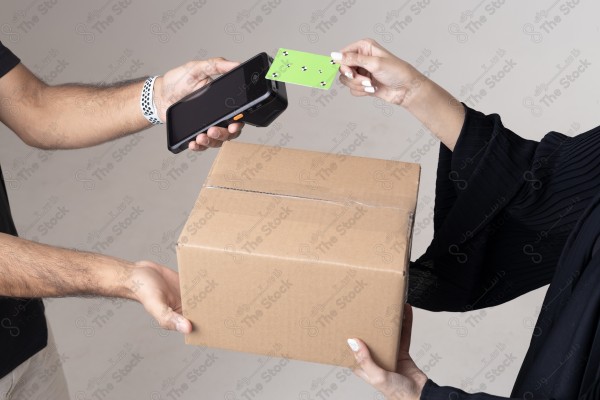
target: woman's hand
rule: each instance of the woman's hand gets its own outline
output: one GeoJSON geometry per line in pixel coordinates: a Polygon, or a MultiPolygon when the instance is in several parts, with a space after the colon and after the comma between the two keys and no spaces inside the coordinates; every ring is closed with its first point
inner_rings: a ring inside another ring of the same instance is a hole
{"type": "Polygon", "coordinates": [[[421,394],[422,389],[428,378],[416,365],[409,354],[412,325],[412,307],[406,303],[404,310],[404,316],[401,334],[396,373],[384,370],[375,363],[372,359],[365,343],[358,339],[348,339],[348,343],[356,359],[357,366],[354,370],[354,373],[373,386],[385,396],[387,400],[419,399],[421,394]]]}
{"type": "Polygon", "coordinates": [[[412,114],[440,140],[451,150],[453,150],[464,122],[465,110],[462,104],[444,89],[426,77],[409,64],[395,56],[371,39],[365,39],[354,43],[342,49],[341,53],[335,52],[331,54],[332,59],[341,64],[340,68],[341,74],[340,79],[343,84],[350,88],[351,93],[356,96],[375,96],[393,104],[401,105],[412,114]]]}
{"type": "Polygon", "coordinates": [[[364,39],[349,45],[338,52],[331,53],[332,59],[341,64],[340,69],[341,74],[340,79],[343,84],[350,88],[352,94],[356,96],[363,96],[370,95],[378,97],[393,104],[404,105],[413,90],[417,89],[425,77],[412,66],[389,52],[372,39],[364,39]]]}
{"type": "MultiPolygon", "coordinates": [[[[226,73],[240,64],[223,58],[212,58],[204,61],[192,61],[169,71],[155,81],[155,102],[159,116],[164,121],[166,121],[166,112],[168,107],[182,98],[212,81],[213,76],[226,73]]],[[[237,138],[240,134],[243,127],[243,123],[232,123],[227,128],[215,127],[209,128],[207,132],[197,136],[195,141],[189,142],[189,148],[193,150],[204,150],[210,147],[220,147],[224,141],[237,138]]]]}

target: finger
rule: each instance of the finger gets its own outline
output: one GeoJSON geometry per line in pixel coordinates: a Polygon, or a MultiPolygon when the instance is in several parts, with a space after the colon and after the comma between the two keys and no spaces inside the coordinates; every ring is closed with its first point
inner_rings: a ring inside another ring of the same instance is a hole
{"type": "Polygon", "coordinates": [[[182,333],[186,334],[192,332],[192,326],[191,322],[181,315],[170,308],[168,308],[169,311],[165,317],[166,321],[162,323],[159,319],[159,322],[163,328],[176,331],[182,333]]]}
{"type": "Polygon", "coordinates": [[[235,123],[228,125],[228,130],[230,134],[241,132],[244,126],[244,123],[242,122],[238,122],[236,123],[235,123]]]}
{"type": "Polygon", "coordinates": [[[359,84],[352,79],[347,78],[346,76],[340,75],[339,79],[341,83],[345,86],[346,86],[351,90],[361,90],[363,89],[360,84],[359,84]]]}
{"type": "Polygon", "coordinates": [[[358,368],[353,368],[353,372],[359,377],[365,381],[365,382],[370,383],[370,380],[368,376],[361,368],[357,367],[358,368]]]}
{"type": "Polygon", "coordinates": [[[372,54],[372,47],[378,43],[373,40],[368,38],[365,38],[352,43],[348,45],[341,49],[341,52],[359,52],[363,54],[372,54]]]}
{"type": "Polygon", "coordinates": [[[353,353],[359,369],[362,370],[362,373],[357,373],[360,377],[364,376],[367,378],[367,382],[372,385],[377,389],[381,391],[385,390],[387,386],[388,372],[377,365],[372,359],[367,346],[360,339],[348,339],[348,344],[353,353]]]}
{"type": "Polygon", "coordinates": [[[238,137],[244,125],[243,123],[232,123],[227,128],[217,127],[212,127],[208,129],[207,134],[208,137],[214,139],[221,141],[221,142],[233,139],[238,137]]]}
{"type": "Polygon", "coordinates": [[[240,129],[239,131],[232,133],[231,132],[227,140],[232,140],[236,139],[241,135],[242,131],[240,129]]]}
{"type": "MultiPolygon", "coordinates": [[[[356,67],[352,76],[352,80],[365,87],[365,91],[369,93],[374,93],[377,89],[371,77],[373,73],[375,73],[382,68],[381,65],[384,61],[378,57],[374,57],[366,56],[354,53],[344,53],[342,62],[348,62],[355,65],[361,65],[360,67],[356,67]]],[[[344,77],[350,80],[349,76],[339,76],[344,77]]]]}
{"type": "Polygon", "coordinates": [[[208,129],[204,138],[200,138],[200,134],[197,138],[197,141],[201,139],[201,144],[208,146],[210,141],[224,141],[228,139],[229,133],[227,129],[222,127],[213,126],[208,129]]]}
{"type": "Polygon", "coordinates": [[[351,52],[364,54],[378,56],[386,55],[390,55],[392,54],[383,47],[376,41],[370,38],[366,38],[350,44],[342,49],[341,48],[341,52],[351,52]]]}
{"type": "Polygon", "coordinates": [[[372,73],[377,72],[380,68],[381,62],[381,58],[379,57],[357,53],[350,52],[342,53],[342,57],[338,62],[343,65],[359,68],[363,68],[368,71],[372,73]]]}
{"type": "Polygon", "coordinates": [[[211,58],[205,61],[202,67],[202,72],[206,75],[210,76],[213,75],[222,74],[227,72],[239,65],[240,63],[238,62],[227,60],[221,57],[216,58],[211,58]]]}
{"type": "Polygon", "coordinates": [[[192,330],[192,326],[191,322],[168,306],[164,300],[161,297],[157,298],[148,299],[144,304],[145,307],[150,314],[154,317],[161,327],[165,329],[177,331],[181,333],[190,333],[192,330]]]}
{"type": "Polygon", "coordinates": [[[404,307],[404,315],[403,319],[401,332],[400,347],[399,352],[401,353],[403,352],[408,353],[410,348],[412,327],[413,318],[413,314],[411,305],[407,303],[404,307]]]}
{"type": "MultiPolygon", "coordinates": [[[[212,138],[207,135],[207,133],[201,133],[196,138],[196,143],[207,148],[214,148],[219,147],[223,144],[221,140],[212,138]]],[[[218,130],[222,131],[227,132],[225,128],[216,127],[212,127],[208,130],[218,130]]],[[[213,133],[213,135],[222,136],[226,136],[226,133],[218,132],[220,133],[213,133]]]]}
{"type": "Polygon", "coordinates": [[[344,65],[341,65],[340,68],[340,73],[350,79],[353,79],[355,75],[355,71],[353,67],[348,66],[344,65]]]}
{"type": "Polygon", "coordinates": [[[199,145],[196,141],[191,141],[190,143],[189,141],[188,147],[190,150],[197,151],[203,151],[207,149],[207,148],[208,147],[199,145]]]}
{"type": "Polygon", "coordinates": [[[192,326],[191,322],[180,314],[174,311],[173,310],[170,319],[170,323],[173,324],[176,331],[185,334],[192,333],[192,326]]]}
{"type": "Polygon", "coordinates": [[[344,85],[348,87],[352,90],[359,91],[363,91],[367,93],[375,93],[377,87],[373,87],[370,79],[367,78],[360,75],[357,75],[354,79],[350,79],[345,76],[340,76],[340,80],[344,85]]]}
{"type": "Polygon", "coordinates": [[[353,96],[360,97],[368,96],[372,96],[373,94],[365,92],[364,90],[357,91],[353,90],[350,91],[350,92],[353,96]]]}
{"type": "Polygon", "coordinates": [[[372,80],[372,74],[367,70],[363,68],[356,68],[356,70],[357,74],[362,76],[366,78],[367,79],[372,80]]]}

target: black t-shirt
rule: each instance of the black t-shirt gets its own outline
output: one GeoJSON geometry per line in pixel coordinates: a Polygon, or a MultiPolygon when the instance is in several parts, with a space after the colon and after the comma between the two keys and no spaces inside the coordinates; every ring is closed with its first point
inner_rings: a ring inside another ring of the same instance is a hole
{"type": "MultiPolygon", "coordinates": [[[[40,299],[13,298],[0,296],[0,378],[6,375],[20,364],[46,346],[47,342],[47,328],[44,313],[44,305],[40,299]]],[[[0,168],[0,232],[17,236],[17,232],[11,216],[10,209],[2,172],[0,168]]],[[[21,61],[16,56],[0,42],[0,79],[21,61]]],[[[0,270],[0,280],[4,272],[0,270]]]]}

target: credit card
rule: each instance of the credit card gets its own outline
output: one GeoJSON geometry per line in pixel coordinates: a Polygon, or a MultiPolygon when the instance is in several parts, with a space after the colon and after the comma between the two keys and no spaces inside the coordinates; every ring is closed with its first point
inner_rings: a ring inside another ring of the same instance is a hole
{"type": "Polygon", "coordinates": [[[329,56],[281,48],[278,51],[266,76],[267,79],[305,86],[313,88],[328,90],[336,78],[340,65],[335,63],[329,56]]]}

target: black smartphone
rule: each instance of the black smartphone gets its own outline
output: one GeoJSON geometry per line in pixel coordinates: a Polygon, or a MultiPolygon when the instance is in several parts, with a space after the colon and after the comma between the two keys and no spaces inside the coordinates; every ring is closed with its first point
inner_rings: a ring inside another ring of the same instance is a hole
{"type": "Polygon", "coordinates": [[[246,123],[250,125],[263,127],[268,125],[287,108],[287,96],[284,82],[268,80],[265,76],[273,59],[263,52],[246,61],[230,71],[170,106],[167,111],[167,138],[169,150],[174,153],[178,153],[188,148],[188,143],[195,138],[198,134],[206,132],[210,126],[218,126],[225,127],[230,124],[237,121],[246,123]]]}

